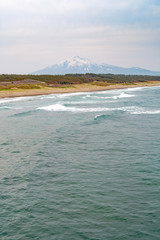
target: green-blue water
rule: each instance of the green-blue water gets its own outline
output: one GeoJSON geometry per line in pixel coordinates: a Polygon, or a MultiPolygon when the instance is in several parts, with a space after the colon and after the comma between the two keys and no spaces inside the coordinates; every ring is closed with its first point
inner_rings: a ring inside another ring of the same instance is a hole
{"type": "Polygon", "coordinates": [[[80,240],[84,239],[93,240],[133,240],[156,240],[160,239],[160,96],[160,87],[150,87],[100,92],[51,95],[45,96],[5,99],[0,99],[0,240],[28,240],[32,239],[39,240],[80,240]]]}

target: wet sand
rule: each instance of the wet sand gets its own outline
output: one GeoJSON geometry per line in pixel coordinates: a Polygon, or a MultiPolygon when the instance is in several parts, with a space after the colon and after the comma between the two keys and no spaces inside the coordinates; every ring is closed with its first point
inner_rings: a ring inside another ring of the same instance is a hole
{"type": "Polygon", "coordinates": [[[82,92],[100,91],[117,89],[141,87],[152,86],[160,86],[160,81],[149,81],[147,82],[139,82],[131,84],[111,84],[104,86],[96,85],[92,83],[88,84],[89,83],[81,84],[77,84],[67,87],[43,87],[39,89],[16,89],[16,87],[12,89],[8,90],[1,90],[0,93],[0,98],[20,97],[25,96],[31,96],[44,95],[62,93],[82,92]]]}

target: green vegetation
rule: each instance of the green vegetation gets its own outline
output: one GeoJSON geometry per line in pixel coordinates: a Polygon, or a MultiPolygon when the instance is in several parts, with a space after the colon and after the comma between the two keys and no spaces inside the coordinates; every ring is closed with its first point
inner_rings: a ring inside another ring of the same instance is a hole
{"type": "Polygon", "coordinates": [[[23,89],[34,88],[40,88],[45,86],[52,87],[66,87],[74,84],[89,83],[96,85],[100,85],[103,86],[111,84],[116,84],[120,83],[131,84],[138,82],[156,81],[160,81],[160,76],[156,76],[128,75],[124,75],[102,74],[96,74],[89,73],[85,74],[77,74],[55,75],[4,75],[6,74],[0,75],[0,90],[9,89],[19,88],[23,89]]]}

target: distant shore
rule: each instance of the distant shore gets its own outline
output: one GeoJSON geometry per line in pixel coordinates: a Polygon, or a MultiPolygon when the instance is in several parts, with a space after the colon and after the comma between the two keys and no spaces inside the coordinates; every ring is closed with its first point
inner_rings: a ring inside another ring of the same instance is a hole
{"type": "Polygon", "coordinates": [[[33,96],[42,95],[55,94],[66,93],[83,92],[102,91],[106,90],[121,89],[129,88],[144,87],[156,86],[160,86],[160,81],[149,81],[145,82],[137,82],[129,84],[123,83],[118,83],[110,84],[106,86],[102,86],[94,84],[88,83],[75,84],[70,86],[64,87],[42,87],[39,89],[23,89],[17,88],[19,89],[14,88],[6,90],[1,90],[0,93],[0,98],[10,98],[14,97],[33,96]]]}

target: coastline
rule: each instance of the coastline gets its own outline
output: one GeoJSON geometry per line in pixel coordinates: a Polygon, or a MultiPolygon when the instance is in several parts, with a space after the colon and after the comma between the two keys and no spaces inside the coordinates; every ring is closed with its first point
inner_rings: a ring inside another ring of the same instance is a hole
{"type": "Polygon", "coordinates": [[[1,90],[0,93],[0,98],[10,98],[15,97],[34,96],[43,95],[68,93],[81,92],[103,91],[108,90],[121,89],[130,88],[143,87],[160,86],[160,81],[147,81],[145,82],[136,82],[132,84],[124,84],[126,83],[120,84],[111,84],[104,86],[97,85],[93,84],[85,83],[81,84],[77,84],[67,87],[42,87],[39,89],[19,89],[1,90]]]}

